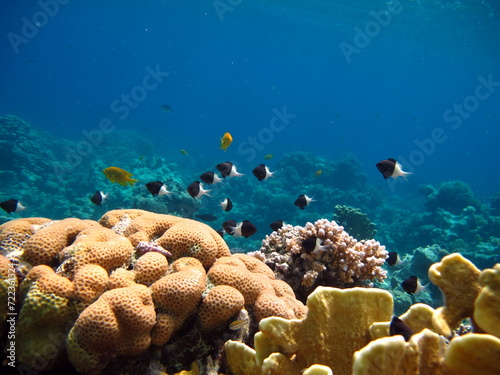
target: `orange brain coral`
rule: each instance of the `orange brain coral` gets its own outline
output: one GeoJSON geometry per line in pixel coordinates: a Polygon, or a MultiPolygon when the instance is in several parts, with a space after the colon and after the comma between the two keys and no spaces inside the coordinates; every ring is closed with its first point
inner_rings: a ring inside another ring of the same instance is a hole
{"type": "Polygon", "coordinates": [[[128,239],[115,233],[109,229],[98,226],[96,227],[88,228],[80,232],[72,244],[61,251],[60,256],[62,263],[58,271],[64,274],[67,273],[71,276],[73,271],[87,264],[97,264],[109,271],[122,266],[130,264],[135,250],[128,239]]]}
{"type": "Polygon", "coordinates": [[[204,298],[200,308],[198,316],[202,328],[207,329],[212,329],[224,323],[241,310],[244,306],[245,301],[243,295],[236,289],[230,286],[220,285],[211,289],[205,298],[204,298]]]}
{"type": "Polygon", "coordinates": [[[138,283],[149,285],[153,283],[165,275],[168,269],[168,262],[164,255],[154,252],[149,252],[139,257],[136,262],[133,269],[136,275],[135,280],[138,283]]]}
{"type": "Polygon", "coordinates": [[[150,290],[146,286],[138,285],[130,287],[116,289],[106,292],[100,296],[98,300],[86,308],[79,316],[69,334],[67,348],[70,361],[79,372],[86,373],[97,373],[105,367],[109,359],[115,356],[131,356],[140,354],[150,346],[151,342],[150,332],[156,321],[156,316],[150,290]]]}
{"type": "Polygon", "coordinates": [[[60,221],[56,221],[49,225],[40,229],[27,240],[24,245],[24,250],[22,258],[33,266],[43,264],[49,265],[53,266],[57,264],[57,257],[60,251],[65,247],[71,244],[79,233],[85,229],[91,227],[100,226],[97,222],[87,220],[83,220],[75,218],[69,218],[60,221]]]}

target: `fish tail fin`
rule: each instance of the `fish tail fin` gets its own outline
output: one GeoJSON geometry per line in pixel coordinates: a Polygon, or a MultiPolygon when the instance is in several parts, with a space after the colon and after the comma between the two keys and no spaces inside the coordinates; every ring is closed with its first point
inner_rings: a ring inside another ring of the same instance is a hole
{"type": "Polygon", "coordinates": [[[138,183],[138,180],[136,179],[130,179],[129,182],[130,186],[134,186],[137,181],[138,183]]]}
{"type": "Polygon", "coordinates": [[[402,176],[404,179],[404,180],[408,182],[408,175],[410,175],[413,173],[411,172],[401,172],[403,173],[402,176]]]}

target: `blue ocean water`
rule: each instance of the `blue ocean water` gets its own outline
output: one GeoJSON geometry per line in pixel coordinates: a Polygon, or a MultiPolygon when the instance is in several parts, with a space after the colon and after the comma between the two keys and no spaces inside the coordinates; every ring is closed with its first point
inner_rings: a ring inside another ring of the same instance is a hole
{"type": "MultiPolygon", "coordinates": [[[[334,163],[349,155],[355,157],[368,184],[387,199],[388,204],[420,197],[419,187],[424,184],[436,186],[447,181],[460,180],[485,202],[500,189],[498,168],[500,53],[500,4],[496,1],[250,1],[130,1],[80,2],[48,0],[24,4],[14,1],[1,2],[2,68],[0,72],[0,115],[13,114],[57,138],[81,143],[104,122],[114,130],[104,134],[104,141],[123,142],[118,131],[132,130],[148,141],[134,148],[134,138],[125,141],[130,156],[119,151],[106,158],[93,151],[105,146],[97,145],[72,172],[84,173],[91,181],[76,195],[71,192],[59,199],[71,201],[97,189],[109,189],[110,184],[92,163],[102,162],[104,167],[115,165],[130,170],[140,157],[162,157],[163,163],[176,163],[172,170],[186,186],[202,172],[230,159],[248,177],[266,154],[273,154],[269,167],[280,166],[278,190],[293,201],[298,193],[316,193],[301,190],[301,180],[288,179],[279,158],[290,152],[306,152],[334,163]],[[413,172],[407,182],[387,183],[374,166],[378,161],[391,157],[398,159],[406,170],[413,172]],[[219,149],[220,136],[229,131],[235,140],[226,153],[219,149]],[[162,104],[172,107],[169,114],[161,108],[162,104]],[[190,153],[187,157],[178,152],[183,149],[190,153]]],[[[243,194],[258,216],[259,202],[251,201],[251,187],[231,183],[243,194]]],[[[57,160],[64,165],[73,146],[58,150],[57,160]]],[[[30,205],[37,207],[37,198],[26,194],[30,205]]],[[[50,179],[56,170],[46,170],[42,179],[50,179]]],[[[325,170],[323,185],[326,189],[331,182],[325,170]]],[[[157,168],[146,158],[143,167],[157,168]]],[[[52,212],[36,212],[50,218],[52,212]]]]}
{"type": "Polygon", "coordinates": [[[233,253],[259,250],[275,219],[298,226],[324,218],[337,220],[361,241],[369,221],[377,228],[372,236],[390,251],[398,252],[405,264],[400,268],[384,265],[389,278],[372,284],[392,291],[397,316],[417,301],[442,307],[444,298],[434,284],[417,297],[402,289],[401,282],[414,274],[427,284],[429,266],[451,253],[459,252],[482,270],[500,262],[500,46],[500,1],[494,0],[159,0],[98,1],[44,0],[25,2],[6,0],[0,1],[0,202],[17,198],[27,209],[10,214],[0,209],[0,224],[16,218],[40,216],[58,220],[68,217],[98,220],[107,210],[135,208],[205,220],[202,215],[216,215],[205,223],[218,230],[224,220],[251,220],[258,232],[248,238],[224,237],[233,253]],[[224,161],[232,161],[243,175],[209,187],[211,196],[193,200],[185,189],[202,174],[224,161]],[[374,165],[387,158],[396,158],[411,175],[406,179],[385,180],[374,165]],[[113,165],[131,172],[138,183],[131,187],[112,184],[101,171],[113,165]],[[144,184],[158,180],[165,182],[173,197],[153,197],[144,184]],[[276,174],[262,183],[253,177],[251,170],[262,162],[276,174]],[[293,204],[300,193],[315,199],[303,211],[293,204]],[[102,206],[95,206],[89,199],[97,190],[109,194],[102,206]],[[220,137],[230,131],[234,140],[226,152],[220,149],[220,137]],[[222,212],[218,202],[229,196],[235,205],[231,212],[222,212]],[[358,216],[337,217],[338,211],[359,208],[358,216]]]}

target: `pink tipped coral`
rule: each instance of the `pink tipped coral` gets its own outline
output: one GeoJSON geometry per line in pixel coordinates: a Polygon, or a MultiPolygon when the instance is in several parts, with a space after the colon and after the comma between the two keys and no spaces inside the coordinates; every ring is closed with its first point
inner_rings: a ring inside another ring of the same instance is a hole
{"type": "Polygon", "coordinates": [[[362,285],[367,281],[382,280],[386,277],[386,272],[382,267],[388,254],[384,246],[373,239],[358,241],[351,236],[340,226],[336,222],[325,219],[320,219],[313,224],[308,222],[304,227],[285,225],[276,232],[271,233],[263,240],[261,250],[251,254],[262,260],[273,269],[277,277],[289,283],[298,295],[300,299],[304,298],[318,285],[338,287],[350,287],[362,285]]]}

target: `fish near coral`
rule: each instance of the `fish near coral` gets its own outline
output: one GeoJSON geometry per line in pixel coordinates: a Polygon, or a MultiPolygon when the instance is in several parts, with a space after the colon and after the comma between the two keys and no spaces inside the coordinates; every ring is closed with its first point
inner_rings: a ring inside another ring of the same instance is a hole
{"type": "Polygon", "coordinates": [[[90,198],[91,202],[95,204],[96,205],[101,206],[103,202],[104,202],[108,195],[101,191],[96,191],[94,195],[90,198]]]}
{"type": "Polygon", "coordinates": [[[110,167],[108,168],[107,168],[102,171],[108,180],[112,182],[113,183],[117,183],[123,186],[127,186],[127,182],[130,186],[132,186],[139,180],[133,179],[131,178],[132,174],[129,172],[120,168],[116,167],[110,167]]]}
{"type": "Polygon", "coordinates": [[[13,212],[18,212],[23,210],[27,207],[25,207],[17,200],[15,199],[11,199],[0,203],[0,207],[8,213],[10,214],[13,212]]]}
{"type": "Polygon", "coordinates": [[[223,136],[220,141],[221,142],[220,149],[223,149],[225,153],[227,149],[231,144],[233,140],[233,139],[230,133],[228,132],[226,132],[223,136]]]}
{"type": "Polygon", "coordinates": [[[312,202],[314,201],[313,198],[309,197],[306,195],[302,194],[295,200],[294,205],[300,208],[300,209],[304,209],[306,207],[312,202]]]}
{"type": "Polygon", "coordinates": [[[411,295],[412,294],[419,295],[422,291],[427,290],[429,283],[425,285],[422,285],[418,277],[413,275],[408,278],[401,283],[402,288],[409,294],[411,295]]]}
{"type": "Polygon", "coordinates": [[[204,195],[210,196],[209,193],[212,189],[204,189],[203,186],[200,181],[195,181],[189,185],[187,189],[189,195],[194,198],[192,199],[200,198],[204,195]]]}

